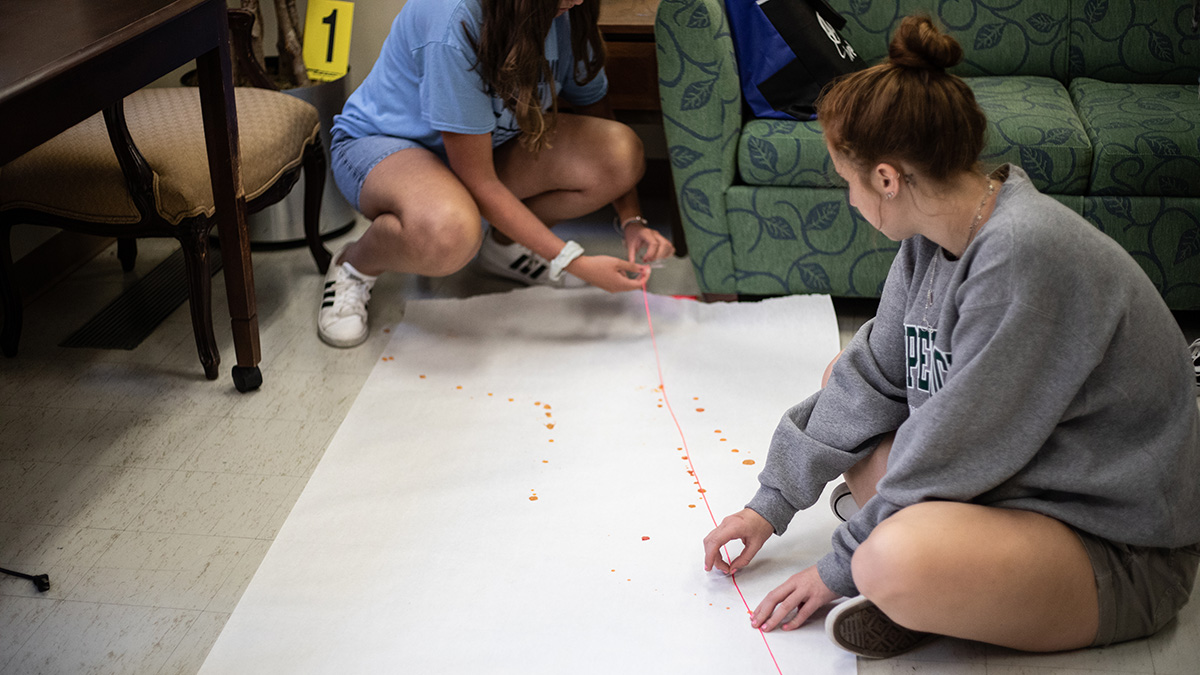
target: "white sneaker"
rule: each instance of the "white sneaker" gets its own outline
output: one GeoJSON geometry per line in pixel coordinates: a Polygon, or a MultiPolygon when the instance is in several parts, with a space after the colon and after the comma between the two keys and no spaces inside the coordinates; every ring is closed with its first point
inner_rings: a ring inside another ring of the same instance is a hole
{"type": "Polygon", "coordinates": [[[853,498],[847,484],[843,482],[836,486],[833,490],[830,496],[830,507],[836,517],[843,522],[845,522],[856,513],[859,511],[859,507],[853,498]]]}
{"type": "Polygon", "coordinates": [[[826,617],[825,626],[828,637],[838,646],[859,656],[876,659],[897,656],[918,647],[934,638],[933,634],[916,631],[901,626],[890,619],[871,601],[860,595],[835,606],[826,617]]]}
{"type": "MultiPolygon", "coordinates": [[[[318,332],[321,339],[331,346],[346,348],[355,346],[365,341],[369,335],[367,306],[376,277],[362,274],[347,262],[334,262],[326,275],[321,306],[318,315],[318,332]]],[[[344,248],[334,256],[334,261],[340,261],[344,248]]]]}
{"type": "Polygon", "coordinates": [[[586,287],[587,283],[569,273],[564,273],[558,281],[554,281],[549,278],[550,268],[549,262],[526,247],[515,242],[505,245],[500,244],[490,234],[485,234],[478,258],[480,267],[488,273],[521,282],[527,285],[542,285],[559,288],[579,288],[586,287]]]}

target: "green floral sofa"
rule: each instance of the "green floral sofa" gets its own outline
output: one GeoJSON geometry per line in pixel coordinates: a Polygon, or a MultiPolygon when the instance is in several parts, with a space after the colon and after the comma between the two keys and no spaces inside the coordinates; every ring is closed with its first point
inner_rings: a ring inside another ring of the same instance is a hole
{"type": "MultiPolygon", "coordinates": [[[[1200,38],[1192,29],[1192,0],[830,0],[849,20],[843,34],[869,64],[884,58],[889,37],[903,16],[920,12],[932,14],[965,47],[966,59],[954,71],[968,81],[989,119],[990,129],[983,159],[989,167],[1009,161],[1024,167],[1039,189],[1071,207],[1132,252],[1173,309],[1200,309],[1200,103],[1196,86],[1200,68],[1200,38]]],[[[690,255],[701,290],[708,299],[811,293],[877,298],[897,246],[878,233],[847,204],[843,182],[834,171],[817,122],[751,119],[744,110],[723,0],[662,0],[656,18],[656,38],[662,111],[676,193],[690,255]]]]}

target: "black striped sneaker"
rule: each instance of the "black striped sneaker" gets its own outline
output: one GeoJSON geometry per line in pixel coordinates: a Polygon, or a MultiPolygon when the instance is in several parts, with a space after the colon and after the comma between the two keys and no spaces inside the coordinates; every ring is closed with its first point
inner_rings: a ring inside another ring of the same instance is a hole
{"type": "Polygon", "coordinates": [[[550,263],[526,247],[514,242],[507,245],[500,244],[490,234],[485,234],[479,255],[479,265],[485,271],[494,275],[518,281],[528,285],[542,285],[560,288],[580,288],[588,285],[580,279],[568,273],[564,273],[558,281],[550,280],[550,263]]]}
{"type": "Polygon", "coordinates": [[[365,341],[369,335],[367,306],[376,277],[361,274],[348,263],[339,262],[344,248],[335,255],[325,278],[322,300],[318,315],[318,333],[320,338],[329,345],[337,347],[353,347],[365,341]]]}
{"type": "Polygon", "coordinates": [[[1196,388],[1197,396],[1200,396],[1200,339],[1192,342],[1190,346],[1190,353],[1196,379],[1196,388]]]}
{"type": "Polygon", "coordinates": [[[893,657],[909,651],[932,639],[934,635],[904,628],[890,619],[869,600],[860,595],[836,605],[826,617],[825,626],[828,636],[837,646],[862,657],[875,659],[893,657]]]}

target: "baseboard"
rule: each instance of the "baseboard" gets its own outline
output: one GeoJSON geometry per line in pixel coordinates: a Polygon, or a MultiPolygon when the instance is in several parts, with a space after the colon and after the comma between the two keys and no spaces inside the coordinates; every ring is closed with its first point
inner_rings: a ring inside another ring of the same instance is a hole
{"type": "Polygon", "coordinates": [[[27,305],[70,274],[85,264],[111,245],[116,239],[65,231],[61,231],[13,263],[15,276],[19,280],[22,302],[27,305]]]}

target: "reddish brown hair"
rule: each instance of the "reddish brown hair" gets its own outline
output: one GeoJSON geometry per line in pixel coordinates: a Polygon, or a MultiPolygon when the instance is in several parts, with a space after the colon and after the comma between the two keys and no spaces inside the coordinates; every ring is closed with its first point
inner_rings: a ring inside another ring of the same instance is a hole
{"type": "Polygon", "coordinates": [[[945,71],[963,59],[963,49],[954,38],[941,32],[927,15],[905,17],[892,37],[887,61],[836,80],[823,91],[817,103],[818,116],[830,145],[863,172],[882,162],[897,164],[901,161],[940,183],[959,172],[975,170],[984,144],[987,121],[965,81],[945,71]]]}

